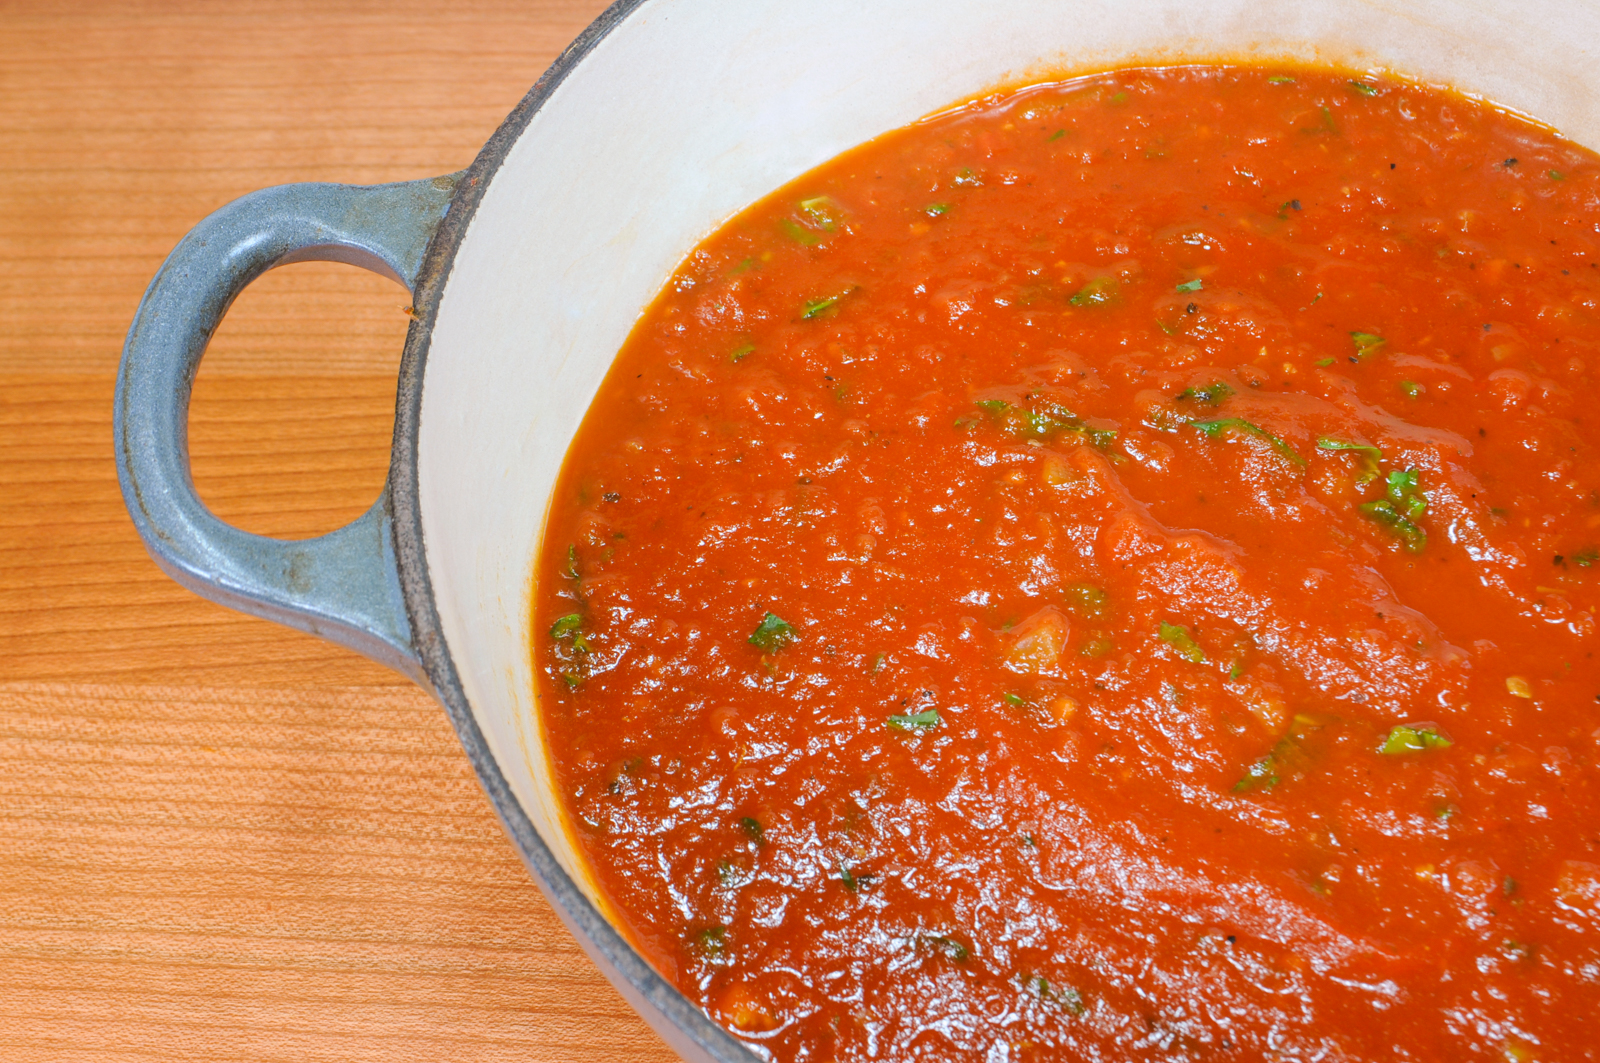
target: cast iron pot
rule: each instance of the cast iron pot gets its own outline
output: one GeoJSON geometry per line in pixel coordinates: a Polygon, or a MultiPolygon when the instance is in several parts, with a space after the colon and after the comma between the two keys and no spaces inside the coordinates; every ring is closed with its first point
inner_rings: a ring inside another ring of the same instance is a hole
{"type": "Polygon", "coordinates": [[[1550,122],[1581,141],[1600,144],[1595,48],[1600,22],[1596,3],[1475,0],[787,0],[620,0],[581,35],[535,85],[464,173],[374,188],[310,183],[262,190],[223,207],[186,235],[151,282],[128,335],[115,396],[115,452],[125,503],[152,556],[172,577],[201,595],[349,646],[412,677],[442,702],[490,800],[540,888],[601,970],[674,1049],[690,1061],[753,1061],[754,1053],[668,985],[615,929],[562,820],[534,707],[530,611],[534,561],[555,476],[586,407],[629,329],[682,256],[721,221],[763,194],[858,142],[981,91],[1034,76],[1120,65],[1262,58],[1341,62],[1453,85],[1550,122]],[[411,291],[415,310],[399,375],[393,455],[386,488],[364,517],[322,538],[288,543],[244,533],[217,520],[196,497],[188,466],[186,420],[191,384],[210,336],[239,290],[271,267],[315,258],[350,262],[392,277],[411,291]]]}

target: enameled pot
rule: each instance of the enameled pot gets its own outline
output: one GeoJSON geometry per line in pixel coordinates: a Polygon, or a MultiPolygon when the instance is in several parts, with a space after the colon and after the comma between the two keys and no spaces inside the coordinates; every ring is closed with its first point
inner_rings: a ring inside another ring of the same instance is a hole
{"type": "Polygon", "coordinates": [[[1269,59],[1336,62],[1450,85],[1545,120],[1581,142],[1600,145],[1600,4],[1483,0],[813,0],[620,0],[581,35],[529,92],[464,173],[388,186],[295,185],[263,190],[222,208],[183,238],[151,283],[128,335],[116,393],[115,451],[125,502],[153,557],[177,580],[204,596],[341,642],[413,677],[442,702],[509,836],[566,925],[630,1002],[685,1059],[731,1061],[757,1058],[652,970],[612,926],[563,825],[533,705],[530,587],[549,496],[570,439],[617,349],[666,276],[698,240],[747,203],[852,145],[983,90],[1036,77],[1142,62],[1269,59]],[[389,483],[368,514],[319,539],[285,543],[236,531],[210,514],[196,496],[187,466],[186,419],[191,384],[209,338],[237,292],[268,268],[305,259],[345,260],[387,274],[412,290],[415,315],[403,354],[389,483]]]}

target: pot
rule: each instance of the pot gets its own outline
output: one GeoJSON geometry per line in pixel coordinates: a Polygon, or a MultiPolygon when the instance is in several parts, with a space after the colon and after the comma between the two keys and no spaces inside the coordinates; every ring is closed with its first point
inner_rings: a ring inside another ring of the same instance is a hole
{"type": "Polygon", "coordinates": [[[632,324],[685,253],[724,219],[762,195],[854,144],[981,91],[1025,79],[1125,64],[1262,59],[1334,62],[1448,84],[1550,122],[1578,140],[1600,144],[1600,104],[1592,42],[1600,41],[1600,5],[1478,0],[1011,0],[823,0],[806,6],[767,0],[620,0],[578,38],[535,85],[464,173],[386,186],[294,185],[260,191],[221,208],[185,237],[154,277],[128,334],[115,397],[116,462],[127,507],[152,556],[171,576],[203,596],[346,644],[412,677],[441,701],[510,838],[560,917],[612,982],[675,1050],[691,1061],[754,1060],[754,1053],[675,991],[616,931],[563,823],[534,707],[529,595],[548,499],[573,432],[632,324]],[[186,418],[191,384],[208,340],[234,297],[260,273],[308,258],[348,261],[390,276],[412,291],[415,311],[400,372],[392,463],[386,488],[364,517],[320,539],[283,543],[223,525],[197,498],[187,469],[186,418]]]}

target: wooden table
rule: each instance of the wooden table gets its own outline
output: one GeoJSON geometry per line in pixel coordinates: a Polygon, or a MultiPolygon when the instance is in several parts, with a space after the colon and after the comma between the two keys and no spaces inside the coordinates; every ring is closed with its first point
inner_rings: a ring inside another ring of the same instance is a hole
{"type": "MultiPolygon", "coordinates": [[[[0,702],[0,1060],[664,1060],[672,1057],[596,973],[538,895],[498,827],[439,708],[405,681],[341,649],[201,601],[166,579],[148,559],[123,510],[111,457],[111,395],[123,336],[145,284],[182,233],[218,205],[260,186],[306,179],[372,183],[460,170],[547,64],[604,6],[603,0],[67,2],[6,0],[0,8],[0,702]]],[[[195,476],[202,498],[223,517],[258,533],[303,537],[332,529],[366,509],[384,479],[406,296],[397,286],[349,267],[307,263],[259,280],[230,311],[198,378],[191,421],[195,476]]]]}

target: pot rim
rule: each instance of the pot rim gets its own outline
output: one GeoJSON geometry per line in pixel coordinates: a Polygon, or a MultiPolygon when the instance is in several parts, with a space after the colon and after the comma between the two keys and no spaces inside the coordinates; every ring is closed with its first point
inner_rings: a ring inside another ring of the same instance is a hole
{"type": "Polygon", "coordinates": [[[405,342],[398,378],[389,488],[392,523],[401,590],[416,651],[433,694],[444,707],[479,782],[532,877],[569,930],[615,982],[621,979],[635,993],[634,1006],[650,1009],[642,1015],[660,1034],[672,1027],[693,1044],[671,1046],[697,1049],[704,1059],[724,1063],[754,1063],[759,1057],[678,991],[622,935],[572,879],[533,824],[513,792],[473,714],[443,632],[427,562],[419,492],[418,448],[422,398],[434,322],[456,255],[488,187],[510,151],[554,92],[612,30],[646,6],[650,0],[616,0],[576,37],[541,76],[488,140],[459,180],[449,206],[424,255],[414,291],[414,317],[405,342]]]}

